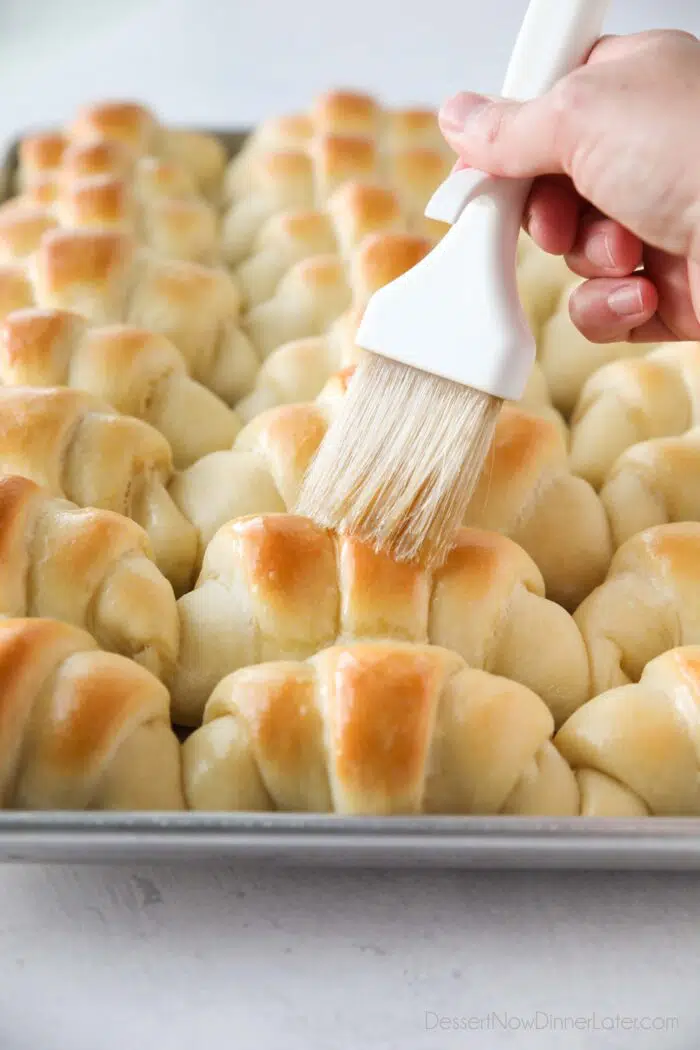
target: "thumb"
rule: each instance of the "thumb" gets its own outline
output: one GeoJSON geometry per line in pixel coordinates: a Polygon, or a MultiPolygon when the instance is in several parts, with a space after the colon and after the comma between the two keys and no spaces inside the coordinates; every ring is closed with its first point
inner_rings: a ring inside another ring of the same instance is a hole
{"type": "Polygon", "coordinates": [[[557,146],[557,123],[556,114],[547,97],[524,103],[472,93],[459,93],[445,102],[439,112],[440,128],[449,145],[456,151],[464,165],[499,176],[522,178],[565,173],[557,146]]]}

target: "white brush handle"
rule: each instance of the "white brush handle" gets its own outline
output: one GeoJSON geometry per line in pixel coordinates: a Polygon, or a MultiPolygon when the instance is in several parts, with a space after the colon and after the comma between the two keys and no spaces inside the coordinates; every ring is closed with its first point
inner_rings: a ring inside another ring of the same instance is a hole
{"type": "MultiPolygon", "coordinates": [[[[516,252],[524,206],[531,186],[531,180],[497,178],[470,169],[453,173],[441,186],[426,209],[426,216],[454,224],[421,262],[372,297],[355,340],[360,347],[505,400],[519,400],[527,384],[535,354],[534,341],[518,295],[516,252]]],[[[519,98],[542,93],[583,61],[600,35],[609,0],[532,0],[512,57],[504,91],[519,98]]]]}
{"type": "MultiPolygon", "coordinates": [[[[503,96],[523,101],[543,95],[563,77],[580,66],[600,36],[610,0],[531,0],[510,61],[502,92],[503,96]]],[[[472,170],[464,170],[452,173],[434,194],[425,211],[427,217],[454,224],[476,192],[481,192],[482,175],[472,170]]],[[[520,207],[521,214],[531,185],[529,180],[508,180],[507,208],[520,207]]]]}
{"type": "Polygon", "coordinates": [[[536,98],[546,93],[561,79],[583,63],[600,36],[610,0],[531,0],[510,60],[502,92],[505,97],[522,100],[536,98]]]}

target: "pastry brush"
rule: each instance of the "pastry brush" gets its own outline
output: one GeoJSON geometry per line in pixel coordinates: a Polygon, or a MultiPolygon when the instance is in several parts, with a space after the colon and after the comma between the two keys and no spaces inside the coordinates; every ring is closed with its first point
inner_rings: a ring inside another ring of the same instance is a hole
{"type": "MultiPolygon", "coordinates": [[[[297,509],[323,526],[342,530],[401,560],[415,560],[432,567],[443,561],[482,470],[502,402],[521,398],[534,361],[535,347],[517,292],[516,248],[531,180],[502,179],[467,169],[453,171],[429,202],[425,215],[452,224],[440,242],[419,264],[371,297],[355,341],[365,351],[341,406],[306,476],[297,509]]],[[[609,0],[531,0],[508,69],[502,95],[521,100],[540,96],[585,61],[600,35],[609,0]]]]}

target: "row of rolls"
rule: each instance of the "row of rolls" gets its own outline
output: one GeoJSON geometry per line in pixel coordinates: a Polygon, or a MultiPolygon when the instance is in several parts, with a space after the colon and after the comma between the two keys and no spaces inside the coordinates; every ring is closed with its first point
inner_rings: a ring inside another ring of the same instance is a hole
{"type": "Polygon", "coordinates": [[[293,514],[300,485],[362,357],[354,335],[372,293],[417,263],[446,232],[422,211],[453,163],[430,109],[388,109],[369,96],[336,90],[318,98],[308,113],[262,122],[231,161],[215,136],[172,129],[139,104],[109,103],[85,108],[62,132],[28,137],[20,145],[13,195],[0,208],[0,801],[7,808],[280,810],[363,814],[450,813],[637,816],[700,813],[696,732],[700,676],[700,345],[593,347],[577,333],[567,313],[574,275],[523,237],[518,264],[522,301],[537,339],[538,359],[522,404],[506,406],[462,528],[445,563],[433,573],[400,563],[293,514]]]}

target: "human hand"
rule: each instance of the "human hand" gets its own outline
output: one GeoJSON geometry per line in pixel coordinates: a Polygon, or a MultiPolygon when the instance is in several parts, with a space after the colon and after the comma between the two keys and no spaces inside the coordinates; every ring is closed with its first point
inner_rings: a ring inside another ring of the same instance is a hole
{"type": "Polygon", "coordinates": [[[624,37],[607,37],[598,42],[585,65],[562,80],[544,97],[523,103],[464,93],[454,96],[441,108],[440,123],[444,136],[459,156],[460,164],[501,176],[535,178],[523,224],[536,243],[547,252],[564,256],[573,272],[586,279],[573,293],[569,307],[574,324],[593,342],[629,341],[653,343],[678,339],[700,340],[700,136],[697,131],[700,108],[700,40],[679,31],[656,31],[624,37]]]}

